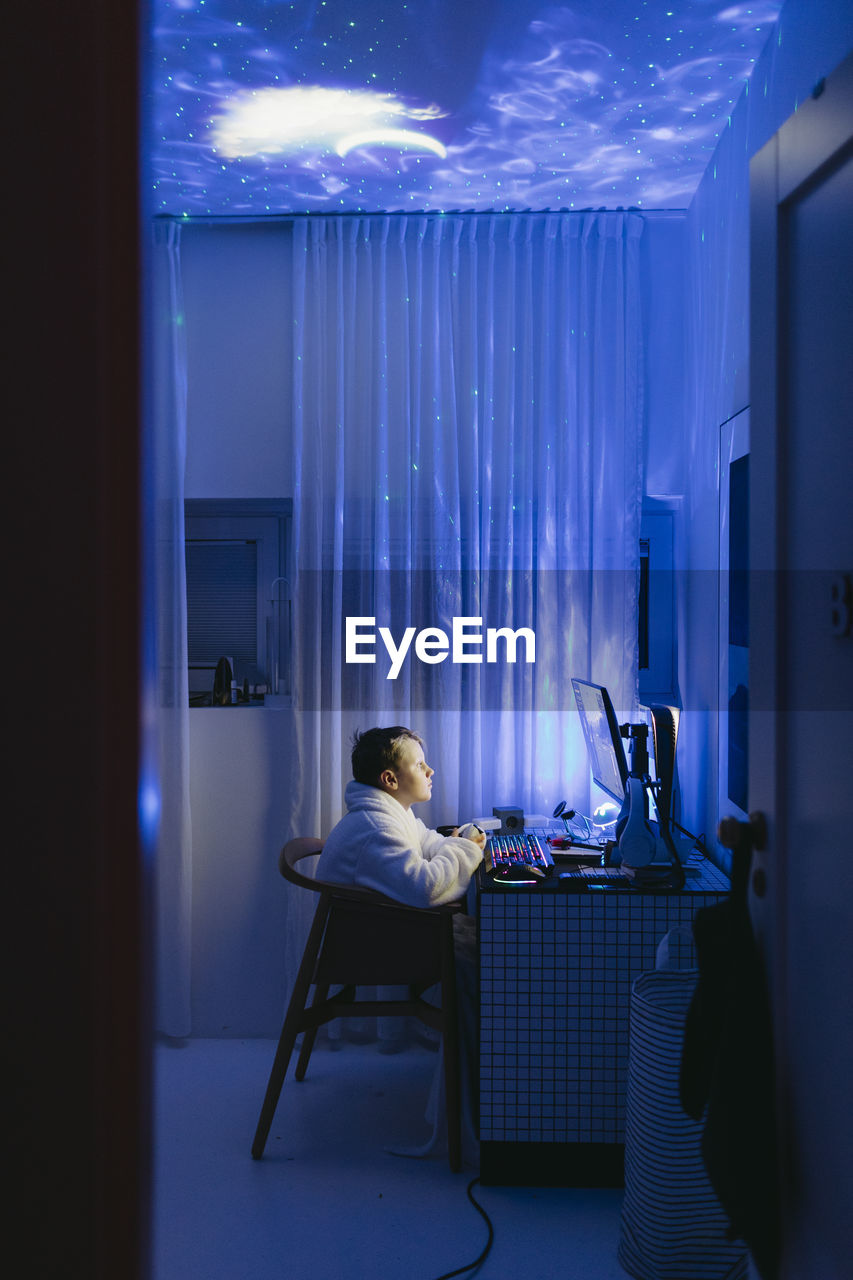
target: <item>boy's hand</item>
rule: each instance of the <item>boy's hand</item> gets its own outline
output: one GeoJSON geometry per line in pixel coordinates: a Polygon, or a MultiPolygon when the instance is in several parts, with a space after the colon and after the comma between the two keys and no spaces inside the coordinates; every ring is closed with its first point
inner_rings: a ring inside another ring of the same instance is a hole
{"type": "Polygon", "coordinates": [[[457,828],[453,834],[459,834],[477,844],[481,850],[484,850],[487,837],[485,833],[473,823],[470,823],[461,829],[457,828]]]}

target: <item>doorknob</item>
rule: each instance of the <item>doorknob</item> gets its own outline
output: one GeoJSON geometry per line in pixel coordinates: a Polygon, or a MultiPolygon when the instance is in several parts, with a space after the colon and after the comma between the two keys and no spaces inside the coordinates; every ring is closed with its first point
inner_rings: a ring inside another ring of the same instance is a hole
{"type": "Polygon", "coordinates": [[[764,850],[767,844],[767,822],[764,814],[760,812],[754,812],[749,815],[749,822],[743,822],[731,816],[726,817],[721,820],[718,827],[718,836],[721,842],[726,848],[733,849],[743,844],[760,851],[764,850]]]}
{"type": "MultiPolygon", "coordinates": [[[[767,844],[767,823],[765,815],[760,812],[752,812],[747,823],[730,816],[722,819],[718,827],[718,836],[722,844],[733,851],[732,866],[732,889],[738,888],[738,892],[745,892],[751,857],[751,849],[763,851],[767,844]]],[[[767,877],[763,868],[759,867],[752,872],[752,888],[757,898],[763,898],[767,891],[767,877]]]]}

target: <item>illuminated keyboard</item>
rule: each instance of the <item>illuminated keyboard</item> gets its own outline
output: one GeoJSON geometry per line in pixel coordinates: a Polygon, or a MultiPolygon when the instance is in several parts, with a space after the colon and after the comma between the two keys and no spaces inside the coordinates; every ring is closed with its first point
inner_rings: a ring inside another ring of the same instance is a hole
{"type": "Polygon", "coordinates": [[[532,833],[526,833],[519,835],[490,835],[485,850],[484,860],[487,871],[506,866],[521,865],[535,865],[543,868],[553,865],[553,858],[544,840],[532,833]]]}

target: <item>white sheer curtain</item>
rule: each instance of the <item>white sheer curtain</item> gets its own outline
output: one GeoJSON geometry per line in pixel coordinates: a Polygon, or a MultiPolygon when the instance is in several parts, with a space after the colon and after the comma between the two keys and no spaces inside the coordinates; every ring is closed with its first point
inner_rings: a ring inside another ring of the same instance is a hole
{"type": "Polygon", "coordinates": [[[153,579],[152,601],[156,615],[148,620],[154,667],[159,675],[157,691],[147,700],[146,736],[152,745],[153,769],[158,779],[159,818],[155,849],[153,906],[156,944],[156,1030],[176,1038],[190,1033],[191,903],[191,836],[189,790],[189,712],[187,670],[184,539],[184,475],[185,471],[187,378],[180,262],[180,224],[156,222],[150,299],[153,397],[150,414],[152,439],[149,485],[154,498],[148,572],[153,579]]]}
{"type": "Polygon", "coordinates": [[[308,217],[293,224],[293,290],[282,303],[294,383],[289,425],[294,479],[294,681],[299,758],[291,782],[291,832],[323,835],[340,815],[351,729],[377,723],[405,723],[422,733],[437,774],[433,800],[421,815],[434,825],[490,813],[493,805],[520,805],[526,812],[550,813],[559,798],[586,804],[589,775],[569,681],[575,675],[608,685],[618,711],[630,714],[636,698],[636,619],[642,479],[642,363],[639,294],[639,215],[587,214],[308,217]],[[399,640],[406,627],[452,629],[453,617],[480,617],[484,627],[535,630],[536,662],[425,665],[410,654],[395,681],[386,678],[389,662],[378,637],[375,666],[344,664],[345,618],[373,617],[399,640]]]}
{"type": "MultiPolygon", "coordinates": [[[[549,813],[558,799],[586,805],[589,773],[569,682],[574,674],[608,684],[618,711],[630,715],[636,699],[636,633],[643,412],[639,285],[640,216],[610,213],[296,218],[286,231],[292,238],[292,287],[281,300],[282,341],[292,378],[291,404],[283,406],[282,434],[291,449],[293,485],[294,766],[287,783],[290,834],[325,834],[341,814],[351,731],[377,723],[407,723],[423,735],[437,776],[433,799],[421,814],[432,825],[486,815],[494,805],[519,805],[529,813],[549,813]],[[532,629],[536,637],[536,662],[473,664],[423,664],[411,652],[393,681],[381,641],[375,666],[345,664],[346,617],[373,617],[399,640],[407,627],[452,629],[454,618],[482,618],[482,628],[532,629]]],[[[180,224],[158,226],[152,304],[154,333],[157,644],[161,681],[154,718],[162,796],[157,863],[158,1029],[176,1037],[190,1031],[191,849],[183,539],[183,490],[186,435],[186,363],[180,273],[180,224]]],[[[291,977],[299,963],[309,894],[288,898],[286,952],[291,977]]]]}

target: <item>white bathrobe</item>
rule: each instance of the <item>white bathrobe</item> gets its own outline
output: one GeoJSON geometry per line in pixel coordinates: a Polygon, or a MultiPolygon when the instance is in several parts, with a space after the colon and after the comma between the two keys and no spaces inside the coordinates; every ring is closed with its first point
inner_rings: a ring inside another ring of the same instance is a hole
{"type": "Polygon", "coordinates": [[[461,836],[445,837],[430,829],[391,795],[376,787],[352,781],[346,787],[345,798],[348,812],[332,831],[326,841],[316,869],[317,878],[334,883],[358,885],[376,890],[404,904],[416,907],[433,907],[458,900],[464,896],[472,876],[483,856],[480,846],[461,836]]]}

